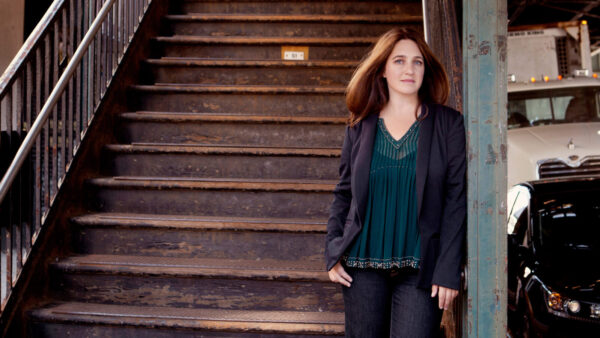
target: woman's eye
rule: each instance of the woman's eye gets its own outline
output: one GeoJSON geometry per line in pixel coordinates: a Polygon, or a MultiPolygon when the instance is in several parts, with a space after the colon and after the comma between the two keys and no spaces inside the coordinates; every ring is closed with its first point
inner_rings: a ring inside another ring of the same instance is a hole
{"type": "Polygon", "coordinates": [[[404,63],[404,60],[398,59],[394,61],[396,62],[394,63],[400,64],[404,63]]]}
{"type": "Polygon", "coordinates": [[[415,61],[415,64],[420,66],[421,64],[422,66],[423,62],[419,60],[415,61]]]}

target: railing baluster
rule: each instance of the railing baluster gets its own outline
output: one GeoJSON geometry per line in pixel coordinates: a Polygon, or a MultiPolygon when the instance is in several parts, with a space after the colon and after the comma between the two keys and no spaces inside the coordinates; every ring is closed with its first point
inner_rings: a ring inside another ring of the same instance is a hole
{"type": "MultiPolygon", "coordinates": [[[[34,182],[32,179],[34,175],[35,166],[33,165],[35,156],[35,152],[31,153],[27,162],[27,177],[26,196],[24,199],[29,203],[27,209],[26,220],[27,224],[24,226],[23,241],[23,250],[22,259],[24,264],[25,261],[31,248],[31,237],[35,220],[35,195],[32,193],[34,188],[33,186],[34,182]]],[[[27,62],[26,66],[25,87],[25,114],[26,132],[29,132],[33,118],[34,111],[33,107],[34,85],[32,59],[30,58],[27,62]]]]}
{"type": "MultiPolygon", "coordinates": [[[[69,81],[68,90],[68,97],[66,125],[67,126],[64,138],[66,142],[65,147],[65,174],[73,157],[73,123],[74,101],[73,93],[74,89],[74,79],[72,76],[69,81]]],[[[77,41],[77,37],[75,21],[75,0],[69,0],[69,33],[67,41],[68,47],[67,51],[68,59],[72,60],[74,48],[73,44],[77,41]]]]}
{"type": "MultiPolygon", "coordinates": [[[[2,261],[6,263],[6,272],[3,271],[4,277],[2,280],[3,288],[7,296],[10,291],[12,283],[12,276],[13,258],[12,251],[13,245],[12,241],[13,239],[12,234],[14,226],[13,225],[13,217],[14,213],[13,196],[14,190],[12,187],[7,195],[7,203],[8,213],[7,222],[3,229],[5,232],[3,236],[4,242],[2,253],[5,257],[2,261]]],[[[12,105],[13,87],[10,86],[3,100],[6,131],[8,135],[6,147],[11,157],[12,157],[14,145],[13,130],[13,112],[12,105]]]]}
{"type": "MultiPolygon", "coordinates": [[[[82,70],[85,64],[86,57],[84,56],[75,73],[75,91],[76,95],[75,99],[74,126],[74,135],[70,134],[70,138],[74,137],[72,152],[71,157],[72,157],[80,142],[81,121],[82,107],[82,100],[83,96],[81,79],[82,75],[82,70]]],[[[78,46],[83,35],[83,27],[82,23],[83,17],[83,10],[82,1],[78,0],[75,0],[76,8],[75,7],[76,17],[76,33],[75,46],[78,46]]]]}
{"type": "MultiPolygon", "coordinates": [[[[41,167],[41,138],[37,136],[35,147],[35,161],[34,170],[35,174],[34,185],[34,202],[35,206],[34,225],[34,232],[32,238],[33,243],[41,228],[42,208],[42,190],[41,167]]],[[[42,58],[41,47],[38,47],[35,52],[35,67],[36,69],[35,74],[36,78],[35,83],[35,112],[32,116],[33,118],[37,117],[37,113],[41,111],[42,101],[41,95],[42,89],[42,58]]]]}
{"type": "MultiPolygon", "coordinates": [[[[13,258],[12,265],[12,283],[14,284],[22,265],[22,255],[21,251],[22,243],[22,234],[23,226],[22,222],[24,205],[23,200],[23,171],[21,171],[17,179],[13,189],[13,215],[11,216],[13,224],[13,241],[12,254],[13,258]]],[[[11,104],[15,125],[13,126],[15,138],[14,143],[14,152],[15,154],[23,139],[22,135],[23,103],[23,85],[24,71],[21,71],[13,84],[14,91],[11,104]]]]}
{"type": "MultiPolygon", "coordinates": [[[[50,203],[52,203],[55,194],[57,190],[58,155],[58,113],[58,105],[55,105],[52,112],[52,119],[51,126],[52,138],[50,142],[51,150],[50,186],[50,203]]],[[[53,42],[53,46],[51,55],[52,57],[53,74],[51,83],[53,89],[57,82],[59,75],[60,52],[59,41],[59,28],[58,19],[54,23],[53,42]]]]}
{"type": "MultiPolygon", "coordinates": [[[[69,89],[69,85],[71,84],[71,80],[69,80],[69,84],[61,96],[60,123],[60,134],[59,151],[60,157],[59,166],[60,170],[58,172],[57,183],[58,181],[57,187],[60,187],[61,179],[66,171],[67,156],[66,149],[67,136],[66,132],[67,124],[67,107],[70,90],[69,89]]],[[[67,21],[68,17],[67,7],[64,7],[61,14],[61,19],[62,26],[61,35],[63,58],[65,68],[70,58],[68,52],[68,45],[71,40],[67,32],[67,21]]],[[[61,67],[61,76],[64,71],[64,67],[61,67]]]]}
{"type": "MultiPolygon", "coordinates": [[[[44,125],[43,138],[43,159],[42,182],[43,203],[42,214],[42,223],[46,216],[49,206],[50,199],[49,198],[50,184],[49,161],[48,152],[49,154],[49,142],[50,138],[49,127],[49,121],[48,119],[44,125]]],[[[46,34],[44,41],[44,81],[44,92],[43,101],[45,102],[49,96],[50,80],[50,73],[51,69],[50,60],[50,36],[46,34]]]]}

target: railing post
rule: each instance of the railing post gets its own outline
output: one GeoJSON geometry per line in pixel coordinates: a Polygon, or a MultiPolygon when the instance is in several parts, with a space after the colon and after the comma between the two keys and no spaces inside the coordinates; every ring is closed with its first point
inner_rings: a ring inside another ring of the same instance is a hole
{"type": "Polygon", "coordinates": [[[468,159],[468,178],[467,301],[463,324],[463,336],[468,337],[488,338],[493,337],[506,337],[506,205],[506,105],[507,99],[506,56],[507,16],[505,0],[463,0],[463,56],[464,110],[466,119],[468,159]]]}

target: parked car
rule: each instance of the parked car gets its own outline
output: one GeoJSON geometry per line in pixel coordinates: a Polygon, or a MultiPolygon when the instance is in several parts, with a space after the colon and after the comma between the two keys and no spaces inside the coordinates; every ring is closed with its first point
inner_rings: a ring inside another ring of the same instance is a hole
{"type": "Polygon", "coordinates": [[[600,176],[592,177],[566,177],[533,181],[516,185],[509,190],[507,207],[508,215],[507,228],[508,234],[508,327],[514,336],[533,337],[600,337],[600,176]]]}

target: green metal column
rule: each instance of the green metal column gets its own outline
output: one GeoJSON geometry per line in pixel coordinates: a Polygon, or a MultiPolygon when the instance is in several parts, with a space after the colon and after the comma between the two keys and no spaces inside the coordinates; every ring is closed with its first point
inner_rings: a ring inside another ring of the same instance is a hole
{"type": "Polygon", "coordinates": [[[493,337],[506,337],[506,181],[506,120],[507,87],[506,62],[507,23],[506,0],[463,0],[463,67],[464,109],[467,132],[468,178],[467,287],[467,297],[463,322],[463,336],[468,337],[488,338],[493,337]]]}

